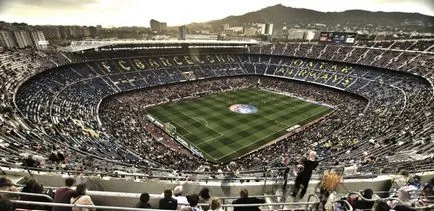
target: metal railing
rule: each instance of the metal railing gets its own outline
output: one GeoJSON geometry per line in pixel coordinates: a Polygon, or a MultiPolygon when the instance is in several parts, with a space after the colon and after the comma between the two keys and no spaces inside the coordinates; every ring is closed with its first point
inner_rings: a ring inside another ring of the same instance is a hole
{"type": "Polygon", "coordinates": [[[42,197],[47,199],[51,201],[54,201],[52,200],[54,199],[49,196],[45,194],[30,193],[22,192],[6,191],[0,191],[0,193],[4,193],[13,195],[17,195],[32,196],[42,197]]]}
{"type": "MultiPolygon", "coordinates": [[[[272,197],[284,197],[284,195],[258,195],[250,196],[249,194],[249,197],[261,198],[272,197]]],[[[238,196],[227,196],[223,197],[219,197],[217,198],[223,200],[230,199],[236,199],[240,197],[238,196]]]]}
{"type": "MultiPolygon", "coordinates": [[[[393,197],[382,198],[376,199],[370,199],[364,198],[360,193],[354,192],[352,192],[348,194],[348,196],[352,195],[356,195],[362,200],[366,201],[375,202],[379,200],[383,200],[386,201],[390,200],[393,201],[397,201],[399,204],[404,205],[405,205],[405,202],[397,198],[393,197]]],[[[434,209],[434,204],[431,205],[418,207],[410,207],[417,210],[427,210],[434,209]]]]}
{"type": "MultiPolygon", "coordinates": [[[[310,202],[310,200],[312,197],[316,200],[312,205],[321,203],[321,201],[319,197],[315,194],[310,194],[308,197],[307,202],[310,202]]],[[[309,205],[306,205],[306,209],[308,209],[309,205]]]]}
{"type": "Polygon", "coordinates": [[[353,207],[352,206],[348,201],[344,200],[338,200],[333,202],[335,203],[333,204],[340,203],[344,203],[348,208],[348,210],[346,211],[353,211],[353,207]]]}
{"type": "MultiPolygon", "coordinates": [[[[106,176],[115,177],[132,177],[142,179],[150,179],[173,180],[178,180],[182,181],[188,179],[184,176],[151,176],[144,173],[118,173],[98,171],[81,171],[69,170],[49,169],[29,167],[25,167],[9,164],[2,163],[0,167],[12,169],[13,168],[21,170],[29,171],[44,172],[54,172],[63,174],[74,175],[93,175],[102,177],[106,176]]],[[[262,181],[266,180],[271,181],[277,180],[281,180],[283,178],[268,176],[267,173],[271,171],[282,171],[287,167],[266,167],[261,170],[256,170],[240,171],[238,175],[254,174],[265,173],[266,175],[264,176],[227,177],[234,174],[231,172],[222,172],[218,174],[226,177],[222,178],[195,178],[196,181],[228,180],[232,181],[239,180],[258,180],[262,181]]],[[[355,174],[344,176],[344,179],[373,178],[383,174],[355,174]]],[[[198,172],[187,171],[179,173],[194,175],[199,176],[215,175],[215,172],[198,172]]],[[[151,168],[148,170],[159,172],[173,172],[172,170],[168,169],[151,168]]],[[[342,166],[321,166],[318,168],[322,169],[344,167],[342,166]]],[[[423,171],[417,172],[420,173],[434,171],[434,169],[424,169],[423,171]]],[[[314,174],[312,178],[320,177],[320,174],[314,174]]],[[[287,179],[292,179],[295,177],[289,174],[287,179]]]]}
{"type": "MultiPolygon", "coordinates": [[[[119,173],[96,171],[82,171],[68,170],[48,169],[29,167],[24,167],[19,166],[9,165],[2,164],[0,167],[11,169],[14,168],[20,170],[27,171],[28,174],[31,174],[31,171],[42,172],[53,172],[62,174],[66,174],[70,176],[78,175],[89,176],[93,175],[96,176],[103,177],[107,176],[116,178],[131,177],[141,179],[155,179],[175,181],[185,181],[191,179],[184,176],[153,176],[142,173],[119,173]]],[[[195,181],[201,181],[205,182],[212,181],[219,181],[223,180],[228,181],[250,182],[255,181],[260,181],[266,183],[266,181],[281,181],[284,179],[281,177],[275,177],[266,175],[264,176],[249,176],[239,177],[236,176],[230,177],[234,174],[231,172],[223,172],[218,174],[224,176],[223,178],[194,178],[195,181]]],[[[369,178],[374,178],[380,174],[373,174],[371,175],[352,175],[344,176],[344,179],[369,178]]],[[[285,168],[270,168],[262,171],[250,171],[240,172],[240,176],[243,174],[264,173],[266,174],[268,171],[273,170],[279,171],[285,168]]],[[[182,172],[185,173],[190,174],[198,176],[202,175],[203,176],[214,174],[216,172],[202,172],[198,173],[192,172],[182,172]]],[[[169,170],[163,169],[150,169],[155,171],[164,172],[170,172],[169,170]]],[[[321,175],[315,173],[312,178],[315,179],[319,179],[321,175]]],[[[294,179],[294,176],[288,175],[288,179],[294,179]]]]}
{"type": "MultiPolygon", "coordinates": [[[[40,202],[32,201],[14,200],[10,200],[12,203],[17,204],[34,205],[54,207],[64,207],[77,208],[81,211],[85,209],[90,209],[94,210],[96,209],[101,210],[99,209],[106,210],[114,210],[135,211],[163,211],[159,209],[147,209],[139,208],[125,207],[109,206],[87,205],[64,204],[60,203],[40,202]]],[[[290,203],[272,203],[250,204],[222,204],[221,206],[222,208],[235,207],[258,207],[270,206],[293,205],[306,205],[307,207],[310,205],[314,205],[318,203],[319,202],[294,202],[290,203]]]]}
{"type": "Polygon", "coordinates": [[[86,205],[65,204],[61,203],[55,203],[41,202],[29,201],[15,200],[11,200],[12,203],[16,204],[35,205],[43,206],[56,207],[64,207],[77,208],[81,211],[83,211],[86,209],[93,209],[91,210],[100,209],[118,210],[133,211],[160,211],[162,210],[154,209],[148,209],[136,208],[126,207],[106,206],[86,205]]]}

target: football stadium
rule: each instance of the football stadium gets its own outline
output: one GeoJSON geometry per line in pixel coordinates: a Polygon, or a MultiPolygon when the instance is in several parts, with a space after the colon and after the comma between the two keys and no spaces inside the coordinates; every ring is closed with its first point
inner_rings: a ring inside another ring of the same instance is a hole
{"type": "MultiPolygon", "coordinates": [[[[328,25],[306,19],[301,13],[295,13],[299,19],[284,20],[285,26],[273,18],[280,11],[306,10],[277,5],[242,16],[229,16],[249,22],[238,25],[231,19],[174,27],[152,19],[147,27],[117,27],[53,25],[32,25],[0,22],[0,211],[20,211],[43,210],[58,211],[123,210],[127,211],[168,210],[289,211],[314,210],[434,210],[434,34],[425,31],[433,25],[432,16],[402,12],[398,14],[369,12],[379,24],[373,25],[357,19],[358,11],[339,12],[342,17],[348,12],[363,25],[362,30],[347,23],[328,25]],[[254,14],[269,20],[257,25],[254,14]],[[382,27],[383,20],[388,23],[398,22],[403,25],[382,27]]],[[[320,12],[318,18],[334,20],[327,12],[320,12]]]]}

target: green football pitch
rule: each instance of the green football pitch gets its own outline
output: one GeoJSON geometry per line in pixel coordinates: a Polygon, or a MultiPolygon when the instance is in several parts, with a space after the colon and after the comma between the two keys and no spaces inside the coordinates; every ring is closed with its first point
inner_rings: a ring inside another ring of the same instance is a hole
{"type": "Polygon", "coordinates": [[[200,151],[208,161],[216,163],[226,163],[257,149],[285,134],[289,132],[286,130],[296,125],[302,126],[331,112],[333,109],[328,107],[312,103],[295,98],[255,88],[249,88],[234,91],[230,91],[198,98],[179,101],[158,106],[147,109],[147,113],[162,123],[169,123],[175,127],[176,134],[200,151]],[[246,114],[234,112],[229,108],[235,104],[243,104],[256,107],[257,112],[246,114]]]}

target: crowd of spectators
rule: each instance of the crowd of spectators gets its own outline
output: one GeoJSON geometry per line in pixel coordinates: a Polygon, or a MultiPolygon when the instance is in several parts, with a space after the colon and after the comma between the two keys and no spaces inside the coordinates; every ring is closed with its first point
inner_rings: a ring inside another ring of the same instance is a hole
{"type": "MultiPolygon", "coordinates": [[[[394,184],[393,189],[387,192],[375,192],[369,187],[359,192],[354,192],[348,191],[337,193],[337,186],[343,186],[342,173],[340,170],[334,169],[329,172],[325,172],[315,191],[319,195],[321,202],[313,205],[315,210],[334,210],[342,204],[338,201],[344,200],[349,202],[341,206],[348,206],[348,204],[355,210],[414,210],[416,208],[426,207],[434,205],[434,200],[433,181],[422,181],[418,175],[410,175],[406,172],[402,171],[401,176],[393,180],[394,184]],[[376,207],[381,205],[382,209],[376,207]]],[[[79,209],[76,207],[52,207],[48,205],[27,205],[24,203],[11,203],[11,200],[17,200],[35,202],[52,202],[66,204],[93,206],[92,196],[86,194],[86,183],[77,184],[74,188],[74,178],[65,178],[65,184],[67,187],[44,189],[42,184],[33,179],[28,179],[24,187],[19,187],[10,180],[4,177],[0,177],[0,187],[8,186],[11,192],[24,193],[20,195],[11,193],[0,195],[0,206],[4,211],[15,210],[36,210],[59,211],[72,211],[79,209]],[[30,193],[36,195],[25,195],[25,193],[30,193]],[[50,197],[54,198],[53,202],[50,197]]],[[[218,211],[222,210],[221,205],[221,198],[210,196],[209,189],[203,188],[199,194],[195,193],[187,193],[184,197],[182,191],[182,186],[178,186],[173,189],[166,189],[158,198],[158,206],[154,207],[149,204],[150,194],[146,193],[141,193],[137,204],[133,207],[140,208],[191,211],[218,211]]],[[[270,202],[264,199],[267,197],[250,197],[247,189],[241,188],[238,199],[232,200],[226,199],[225,204],[231,203],[235,205],[244,204],[266,204],[270,202]]],[[[261,210],[258,205],[250,206],[234,207],[234,211],[253,210],[261,210]]],[[[89,211],[96,209],[90,208],[84,208],[89,211]]],[[[291,208],[297,210],[297,206],[291,208]]]]}

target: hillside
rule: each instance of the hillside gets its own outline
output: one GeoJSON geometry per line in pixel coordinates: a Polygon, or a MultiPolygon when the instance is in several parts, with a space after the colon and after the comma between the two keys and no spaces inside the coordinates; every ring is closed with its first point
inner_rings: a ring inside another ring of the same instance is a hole
{"type": "Polygon", "coordinates": [[[327,27],[346,26],[350,26],[359,28],[364,26],[373,27],[384,27],[387,29],[399,28],[403,30],[419,30],[432,31],[432,27],[434,26],[434,17],[416,13],[390,12],[375,12],[360,10],[350,10],[342,12],[321,12],[313,10],[288,7],[280,4],[265,8],[258,11],[251,12],[238,16],[230,16],[220,20],[211,21],[205,24],[213,26],[218,26],[224,24],[229,24],[232,26],[241,26],[250,23],[273,23],[278,28],[285,26],[292,26],[296,25],[301,27],[317,23],[327,25],[327,27]]]}

